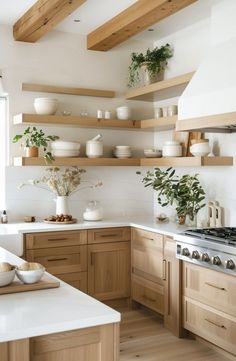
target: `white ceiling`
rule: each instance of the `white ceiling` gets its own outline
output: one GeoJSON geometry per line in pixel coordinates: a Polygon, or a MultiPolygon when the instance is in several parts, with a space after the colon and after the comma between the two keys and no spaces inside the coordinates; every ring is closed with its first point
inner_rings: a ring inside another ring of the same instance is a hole
{"type": "MultiPolygon", "coordinates": [[[[57,30],[74,33],[83,34],[87,34],[113,17],[129,6],[139,0],[88,0],[80,7],[56,27],[57,30]],[[79,19],[81,22],[75,22],[74,19],[79,19]]],[[[136,38],[148,41],[156,40],[167,35],[171,32],[175,32],[200,20],[209,16],[212,5],[223,0],[199,0],[195,3],[153,26],[154,31],[150,32],[146,30],[136,36],[136,38]]],[[[0,24],[12,25],[37,1],[35,0],[10,0],[6,1],[2,0],[1,3],[0,20],[0,24]]]]}

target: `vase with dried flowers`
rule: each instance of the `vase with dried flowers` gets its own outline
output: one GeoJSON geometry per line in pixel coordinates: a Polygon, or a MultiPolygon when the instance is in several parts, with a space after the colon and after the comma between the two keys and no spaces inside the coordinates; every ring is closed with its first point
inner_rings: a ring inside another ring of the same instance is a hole
{"type": "Polygon", "coordinates": [[[76,166],[72,166],[63,170],[58,167],[51,167],[46,169],[47,174],[40,178],[32,180],[28,180],[28,183],[23,183],[18,187],[21,188],[27,185],[32,185],[45,190],[52,192],[56,197],[56,214],[69,214],[68,200],[69,196],[81,190],[89,188],[93,189],[102,185],[102,182],[93,183],[89,181],[85,181],[81,179],[82,175],[87,171],[76,166]],[[84,184],[84,186],[80,185],[84,184]]]}

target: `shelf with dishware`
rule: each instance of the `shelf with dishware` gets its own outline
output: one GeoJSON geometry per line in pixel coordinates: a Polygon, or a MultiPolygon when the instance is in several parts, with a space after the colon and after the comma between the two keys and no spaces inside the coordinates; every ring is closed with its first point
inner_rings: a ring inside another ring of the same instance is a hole
{"type": "Polygon", "coordinates": [[[50,115],[30,114],[23,113],[13,116],[13,125],[50,125],[71,126],[85,128],[108,129],[146,130],[151,129],[165,130],[170,129],[174,129],[177,121],[177,115],[172,116],[141,120],[137,120],[105,119],[101,119],[94,117],[73,116],[55,115],[50,115]]]}
{"type": "Polygon", "coordinates": [[[168,79],[154,83],[141,87],[132,89],[127,92],[126,97],[127,100],[135,100],[150,101],[152,102],[156,100],[160,100],[177,96],[181,94],[189,82],[192,78],[195,72],[190,72],[192,73],[188,73],[168,79]]]}
{"type": "Polygon", "coordinates": [[[147,166],[160,167],[164,166],[183,167],[215,166],[233,166],[234,162],[232,157],[223,156],[221,157],[173,157],[151,158],[114,158],[110,157],[104,158],[70,157],[56,157],[52,164],[46,163],[45,159],[41,157],[15,157],[13,162],[14,166],[78,166],[147,166]]]}
{"type": "Polygon", "coordinates": [[[49,85],[41,84],[23,83],[22,86],[22,91],[39,92],[53,93],[60,94],[74,95],[81,96],[103,97],[110,98],[114,98],[115,96],[115,91],[109,90],[92,89],[88,88],[83,88],[71,87],[61,86],[49,85]]]}

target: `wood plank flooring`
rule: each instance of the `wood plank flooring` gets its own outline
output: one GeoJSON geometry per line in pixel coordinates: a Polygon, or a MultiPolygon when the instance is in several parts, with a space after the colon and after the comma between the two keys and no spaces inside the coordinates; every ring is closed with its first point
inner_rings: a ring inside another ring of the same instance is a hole
{"type": "Polygon", "coordinates": [[[137,310],[127,310],[122,312],[121,335],[120,361],[185,361],[225,361],[226,359],[222,356],[215,353],[216,352],[192,339],[178,339],[163,327],[162,321],[142,308],[137,310]]]}

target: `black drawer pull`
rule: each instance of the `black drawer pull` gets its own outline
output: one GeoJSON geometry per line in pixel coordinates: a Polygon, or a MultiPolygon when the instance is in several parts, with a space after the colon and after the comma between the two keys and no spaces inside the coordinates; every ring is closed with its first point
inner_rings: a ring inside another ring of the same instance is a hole
{"type": "Polygon", "coordinates": [[[63,261],[69,259],[66,257],[62,257],[64,258],[59,258],[49,259],[46,261],[50,262],[59,261],[63,261]]]}
{"type": "Polygon", "coordinates": [[[104,238],[107,237],[116,237],[119,235],[115,234],[105,234],[103,235],[100,236],[104,238]]]}
{"type": "Polygon", "coordinates": [[[52,241],[65,241],[68,239],[66,238],[58,238],[54,239],[53,237],[53,239],[49,238],[48,240],[49,242],[52,241]]]}
{"type": "Polygon", "coordinates": [[[219,328],[224,329],[226,330],[227,328],[223,325],[218,324],[208,319],[205,319],[205,321],[219,328]]]}

